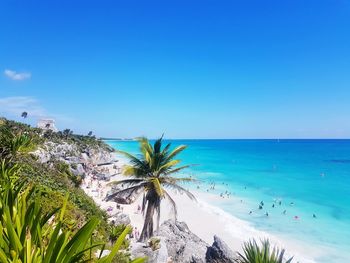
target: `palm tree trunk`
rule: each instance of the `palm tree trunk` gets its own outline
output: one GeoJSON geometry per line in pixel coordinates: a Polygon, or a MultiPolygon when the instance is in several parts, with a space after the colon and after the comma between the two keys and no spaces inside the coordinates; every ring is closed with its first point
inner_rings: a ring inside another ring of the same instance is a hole
{"type": "Polygon", "coordinates": [[[151,199],[152,200],[148,200],[147,210],[146,212],[145,219],[143,227],[139,240],[139,242],[144,242],[151,237],[152,237],[153,233],[153,220],[154,214],[156,207],[156,203],[155,201],[151,199]]]}

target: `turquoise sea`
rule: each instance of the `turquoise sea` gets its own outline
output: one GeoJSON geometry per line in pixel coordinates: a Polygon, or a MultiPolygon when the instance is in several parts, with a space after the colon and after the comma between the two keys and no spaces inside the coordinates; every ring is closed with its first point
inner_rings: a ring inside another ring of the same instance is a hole
{"type": "MultiPolygon", "coordinates": [[[[291,240],[320,251],[319,255],[315,258],[315,262],[350,262],[350,140],[171,140],[174,146],[182,144],[188,145],[188,149],[180,155],[184,164],[196,164],[186,172],[203,182],[199,189],[206,192],[212,182],[216,183],[215,190],[209,190],[218,194],[228,190],[241,199],[242,202],[215,204],[227,212],[241,219],[248,221],[257,229],[268,232],[284,239],[291,240]],[[261,201],[265,202],[263,208],[259,210],[259,205],[261,201]]],[[[117,141],[109,140],[108,143],[115,148],[138,154],[138,144],[134,141],[117,141]]]]}

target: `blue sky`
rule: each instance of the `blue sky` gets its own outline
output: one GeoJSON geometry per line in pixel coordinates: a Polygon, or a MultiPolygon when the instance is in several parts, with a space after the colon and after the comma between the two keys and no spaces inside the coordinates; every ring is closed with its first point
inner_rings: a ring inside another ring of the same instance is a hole
{"type": "Polygon", "coordinates": [[[34,124],[38,118],[47,117],[55,118],[59,129],[70,128],[77,132],[86,133],[90,130],[101,136],[126,137],[141,136],[157,137],[163,133],[169,138],[350,138],[350,0],[316,0],[252,1],[248,0],[212,1],[132,1],[28,1],[4,0],[0,3],[0,114],[16,120],[23,109],[29,112],[28,122],[34,124]]]}

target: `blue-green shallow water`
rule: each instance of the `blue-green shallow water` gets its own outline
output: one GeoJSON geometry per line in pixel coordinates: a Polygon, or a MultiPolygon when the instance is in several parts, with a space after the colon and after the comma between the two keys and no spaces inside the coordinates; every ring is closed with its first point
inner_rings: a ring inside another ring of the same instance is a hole
{"type": "MultiPolygon", "coordinates": [[[[350,262],[350,140],[203,140],[172,140],[173,145],[186,144],[189,148],[180,155],[184,163],[197,165],[188,170],[188,173],[205,182],[199,188],[204,191],[209,188],[209,182],[216,182],[216,194],[228,189],[241,199],[243,203],[237,202],[224,202],[218,205],[227,212],[235,216],[252,223],[256,228],[276,235],[286,239],[304,243],[311,248],[320,250],[320,257],[316,258],[316,262],[350,262]],[[263,200],[265,204],[262,210],[258,210],[258,203],[263,200]],[[272,207],[275,199],[282,199],[282,205],[276,204],[272,207]],[[287,214],[282,214],[285,209],[287,214]],[[267,211],[269,216],[264,216],[267,211]],[[250,216],[249,211],[253,212],[250,216]],[[296,215],[299,219],[295,220],[296,215]]],[[[138,154],[138,147],[137,142],[129,141],[107,141],[112,147],[138,154]]]]}

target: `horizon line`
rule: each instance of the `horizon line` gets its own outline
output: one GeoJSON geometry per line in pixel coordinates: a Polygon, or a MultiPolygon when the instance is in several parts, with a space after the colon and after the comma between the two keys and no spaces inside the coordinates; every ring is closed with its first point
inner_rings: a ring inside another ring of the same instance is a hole
{"type": "MultiPolygon", "coordinates": [[[[350,138],[164,138],[164,140],[275,140],[279,141],[284,140],[350,140],[350,138]]],[[[103,137],[99,137],[99,139],[104,140],[108,140],[127,141],[137,141],[137,137],[133,138],[119,138],[103,137]]],[[[149,140],[156,140],[159,138],[149,138],[149,140]]]]}

